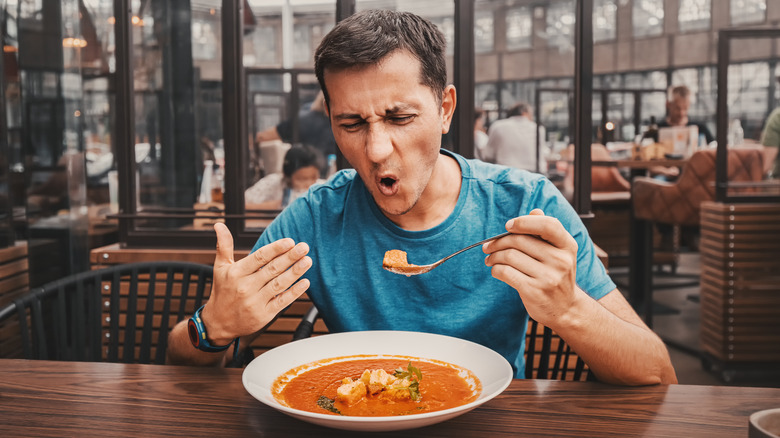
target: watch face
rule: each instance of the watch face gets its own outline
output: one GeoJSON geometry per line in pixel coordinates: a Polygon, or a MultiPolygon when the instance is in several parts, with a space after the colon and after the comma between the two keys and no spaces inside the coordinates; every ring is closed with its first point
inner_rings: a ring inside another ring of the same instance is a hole
{"type": "Polygon", "coordinates": [[[188,331],[191,343],[195,346],[197,347],[200,343],[198,331],[196,325],[191,319],[188,323],[188,331]]]}

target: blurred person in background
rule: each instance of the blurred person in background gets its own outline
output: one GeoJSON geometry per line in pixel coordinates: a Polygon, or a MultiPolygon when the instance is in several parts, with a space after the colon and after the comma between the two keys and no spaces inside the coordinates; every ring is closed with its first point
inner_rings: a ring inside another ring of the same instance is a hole
{"type": "Polygon", "coordinates": [[[536,141],[538,128],[540,141],[545,141],[546,135],[546,129],[533,121],[531,106],[522,102],[515,105],[508,111],[507,118],[493,122],[488,131],[488,142],[484,150],[484,161],[490,162],[533,172],[537,172],[537,156],[536,141]]]}
{"type": "Polygon", "coordinates": [[[474,112],[475,121],[474,122],[474,157],[484,161],[485,146],[487,146],[488,138],[485,126],[485,111],[477,107],[474,112]]]}
{"type": "Polygon", "coordinates": [[[324,182],[319,178],[320,174],[319,164],[321,160],[318,151],[308,146],[291,147],[285,155],[281,173],[273,173],[264,177],[244,192],[246,210],[282,209],[306,192],[313,184],[324,182]]]}
{"type": "MultiPolygon", "coordinates": [[[[691,104],[691,91],[686,85],[679,85],[671,88],[668,93],[666,105],[667,115],[657,125],[658,128],[696,126],[698,130],[699,137],[704,137],[706,144],[716,140],[705,124],[693,121],[689,119],[688,115],[691,104]]],[[[653,166],[649,170],[652,176],[665,181],[674,181],[679,175],[680,169],[676,167],[653,166]]],[[[653,140],[658,143],[658,131],[656,131],[653,140]]]]}
{"type": "MultiPolygon", "coordinates": [[[[298,143],[309,145],[318,150],[323,158],[336,153],[336,143],[331,129],[330,122],[325,109],[323,94],[320,90],[308,110],[304,110],[299,116],[298,131],[298,143]]],[[[285,120],[277,125],[257,133],[255,137],[255,141],[257,146],[266,141],[280,140],[285,143],[293,144],[293,120],[285,120]]],[[[319,163],[322,177],[327,172],[325,160],[319,163]]]]}

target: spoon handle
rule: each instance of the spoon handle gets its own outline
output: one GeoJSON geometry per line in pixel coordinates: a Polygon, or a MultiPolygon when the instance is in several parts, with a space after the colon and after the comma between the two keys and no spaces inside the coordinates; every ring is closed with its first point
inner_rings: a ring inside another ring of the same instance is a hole
{"type": "Polygon", "coordinates": [[[437,265],[442,263],[447,260],[465,251],[493,240],[494,240],[513,234],[510,232],[505,232],[500,234],[483,240],[475,243],[464,248],[440,260],[437,265]]]}

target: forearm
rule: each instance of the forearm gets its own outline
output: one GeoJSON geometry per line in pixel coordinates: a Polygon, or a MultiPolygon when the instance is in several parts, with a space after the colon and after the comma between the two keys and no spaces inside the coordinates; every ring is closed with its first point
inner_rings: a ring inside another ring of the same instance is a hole
{"type": "Polygon", "coordinates": [[[622,308],[624,301],[621,295],[618,301],[614,295],[620,292],[616,290],[601,299],[607,302],[595,301],[580,290],[572,312],[561,318],[551,326],[582,358],[599,380],[606,383],[629,385],[643,385],[676,383],[677,379],[666,348],[661,339],[646,326],[626,303],[627,311],[622,308]],[[607,309],[607,305],[613,308],[617,307],[618,311],[607,309]]]}

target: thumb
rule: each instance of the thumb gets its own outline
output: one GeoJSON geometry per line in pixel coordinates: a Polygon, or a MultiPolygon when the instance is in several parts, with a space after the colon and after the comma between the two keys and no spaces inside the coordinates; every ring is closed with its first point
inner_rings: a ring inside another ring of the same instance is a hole
{"type": "Polygon", "coordinates": [[[232,235],[226,225],[222,223],[215,223],[214,228],[216,233],[217,241],[216,255],[214,265],[217,266],[228,264],[232,264],[234,261],[234,244],[232,235]]]}
{"type": "Polygon", "coordinates": [[[528,214],[531,215],[539,215],[544,216],[544,212],[541,209],[537,208],[535,209],[534,209],[528,214]]]}

